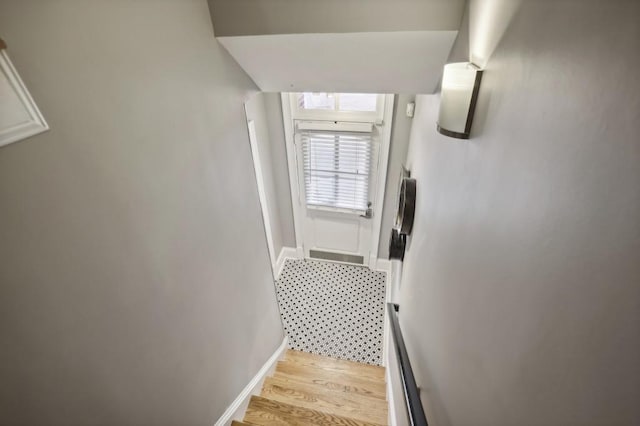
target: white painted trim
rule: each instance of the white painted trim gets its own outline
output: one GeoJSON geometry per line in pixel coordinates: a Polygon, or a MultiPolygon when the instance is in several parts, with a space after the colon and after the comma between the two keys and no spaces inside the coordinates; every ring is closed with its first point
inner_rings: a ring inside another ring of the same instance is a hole
{"type": "Polygon", "coordinates": [[[241,421],[250,401],[251,395],[259,395],[265,378],[274,372],[277,362],[283,358],[288,344],[288,337],[285,336],[280,346],[262,367],[217,421],[214,426],[229,426],[233,420],[241,421]]]}
{"type": "Polygon", "coordinates": [[[308,211],[316,211],[329,212],[333,214],[341,215],[345,216],[359,216],[366,213],[366,209],[364,210],[349,209],[345,208],[324,206],[316,205],[309,205],[306,207],[308,211]]]}
{"type": "MultiPolygon", "coordinates": [[[[398,413],[396,409],[396,402],[394,398],[395,394],[393,384],[391,367],[391,357],[397,358],[396,352],[391,349],[392,339],[389,320],[385,302],[383,344],[383,363],[385,370],[387,389],[386,389],[388,405],[388,424],[391,426],[398,426],[398,413]]],[[[387,260],[388,265],[386,295],[386,302],[396,302],[398,288],[396,288],[401,275],[402,262],[396,260],[392,261],[387,260]]],[[[397,366],[397,359],[395,364],[397,366]]],[[[398,372],[392,372],[395,374],[398,372]]],[[[405,424],[405,422],[400,423],[405,424]]]]}
{"type": "Polygon", "coordinates": [[[374,125],[371,123],[352,122],[336,121],[299,121],[297,125],[299,130],[321,130],[332,131],[355,132],[371,133],[374,125]]]}
{"type": "Polygon", "coordinates": [[[5,49],[0,49],[0,76],[4,75],[8,84],[20,102],[22,108],[29,118],[27,121],[19,122],[12,124],[8,127],[0,130],[0,147],[49,130],[49,126],[41,113],[7,54],[5,49]]]}
{"type": "Polygon", "coordinates": [[[382,143],[378,157],[379,162],[377,171],[378,175],[376,184],[377,190],[372,220],[374,221],[373,225],[370,258],[370,262],[376,262],[377,260],[381,228],[387,173],[389,154],[391,136],[394,100],[394,95],[385,95],[384,117],[385,121],[383,128],[383,134],[381,140],[382,143]]]}
{"type": "Polygon", "coordinates": [[[302,215],[300,203],[301,201],[299,191],[296,154],[294,136],[294,130],[292,126],[292,119],[289,93],[281,93],[281,99],[283,115],[283,123],[288,167],[290,179],[289,180],[290,186],[296,244],[297,253],[300,258],[304,258],[303,240],[302,215]],[[295,175],[292,175],[292,171],[295,171],[295,175]]]}
{"type": "Polygon", "coordinates": [[[390,331],[391,333],[387,309],[387,305],[391,300],[391,294],[392,296],[391,287],[393,282],[391,275],[390,270],[388,270],[386,275],[385,298],[385,302],[383,324],[383,351],[382,356],[383,362],[383,366],[388,367],[389,345],[390,331]]]}
{"type": "Polygon", "coordinates": [[[383,362],[386,367],[385,369],[386,389],[388,409],[388,426],[397,426],[397,417],[392,381],[391,374],[390,372],[388,358],[384,358],[383,362]]]}
{"type": "Polygon", "coordinates": [[[387,361],[389,354],[390,331],[390,325],[386,309],[387,303],[396,303],[397,291],[397,284],[398,276],[401,272],[402,263],[398,261],[392,261],[385,259],[378,259],[378,270],[386,272],[386,283],[385,306],[383,329],[383,365],[388,366],[387,361]]]}
{"type": "Polygon", "coordinates": [[[402,281],[402,269],[403,265],[402,261],[394,260],[390,261],[390,265],[391,271],[389,275],[391,282],[390,288],[391,290],[390,301],[395,303],[399,302],[398,301],[399,294],[402,281]]]}
{"type": "MultiPolygon", "coordinates": [[[[385,368],[386,389],[388,409],[388,424],[391,426],[397,426],[394,395],[391,375],[389,358],[390,354],[390,343],[391,336],[390,323],[388,318],[387,305],[391,300],[391,288],[393,281],[391,274],[391,264],[387,259],[386,262],[388,267],[386,270],[386,289],[383,328],[383,343],[382,364],[385,368]]],[[[386,259],[378,259],[378,263],[379,263],[386,259]]]]}
{"type": "Polygon", "coordinates": [[[287,258],[293,259],[297,259],[302,258],[298,254],[297,249],[292,247],[282,247],[276,263],[275,272],[275,278],[278,279],[282,271],[284,263],[287,258]]]}
{"type": "Polygon", "coordinates": [[[390,280],[391,270],[391,262],[387,259],[378,258],[373,265],[374,266],[370,266],[371,269],[387,273],[387,280],[391,281],[390,280]]]}
{"type": "MultiPolygon", "coordinates": [[[[257,135],[254,120],[248,120],[247,123],[250,144],[258,192],[266,238],[271,265],[274,278],[276,278],[276,256],[274,247],[272,231],[265,185],[258,145],[257,135]]],[[[246,103],[245,105],[245,115],[246,113],[246,103]]]]}

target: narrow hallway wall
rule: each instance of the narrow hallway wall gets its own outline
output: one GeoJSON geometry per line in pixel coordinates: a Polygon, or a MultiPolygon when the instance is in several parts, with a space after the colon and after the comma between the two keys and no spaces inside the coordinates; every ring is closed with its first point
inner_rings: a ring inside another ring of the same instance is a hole
{"type": "MultiPolygon", "coordinates": [[[[640,7],[637,2],[622,1],[523,1],[510,22],[496,27],[507,29],[486,66],[470,141],[451,139],[435,133],[439,96],[419,96],[407,160],[418,185],[416,220],[406,256],[400,298],[401,323],[431,425],[636,425],[640,416],[640,242],[640,83],[636,70],[640,65],[640,7]]],[[[473,7],[485,8],[470,18],[490,13],[495,1],[477,1],[473,7]]]]}
{"type": "Polygon", "coordinates": [[[0,0],[0,27],[10,56],[51,127],[49,132],[0,148],[0,413],[1,424],[153,424],[212,425],[283,340],[279,319],[252,166],[243,103],[257,88],[214,39],[206,0],[112,1],[107,2],[68,0],[41,2],[0,0]]]}
{"type": "Polygon", "coordinates": [[[271,160],[272,164],[276,197],[280,217],[282,236],[282,246],[296,248],[294,221],[287,159],[281,100],[280,93],[264,93],[264,100],[271,144],[271,160]]]}
{"type": "Polygon", "coordinates": [[[407,155],[412,118],[406,116],[406,104],[415,100],[415,95],[401,94],[395,96],[392,130],[390,143],[384,201],[383,213],[378,250],[378,258],[383,259],[388,259],[389,253],[389,240],[392,226],[393,226],[397,209],[397,204],[399,181],[400,174],[407,155]]]}
{"type": "Polygon", "coordinates": [[[293,0],[208,0],[217,36],[237,36],[267,34],[334,33],[387,31],[454,30],[458,28],[465,0],[396,0],[392,2],[385,0],[325,0],[321,2],[293,0]]]}
{"type": "MultiPolygon", "coordinates": [[[[259,159],[262,172],[262,182],[264,188],[270,225],[272,242],[274,251],[274,258],[272,261],[274,265],[280,252],[284,246],[283,237],[283,227],[282,218],[277,189],[277,167],[273,160],[275,145],[280,141],[272,140],[270,128],[274,125],[270,123],[269,114],[265,103],[266,97],[264,93],[260,92],[250,98],[246,103],[247,120],[254,121],[256,132],[257,145],[259,153],[259,159]]],[[[260,208],[266,208],[262,204],[260,208]]]]}

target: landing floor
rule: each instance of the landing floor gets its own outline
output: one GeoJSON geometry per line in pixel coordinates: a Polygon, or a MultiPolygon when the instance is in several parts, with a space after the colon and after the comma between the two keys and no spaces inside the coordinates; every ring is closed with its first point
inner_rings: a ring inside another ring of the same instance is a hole
{"type": "Polygon", "coordinates": [[[386,274],[363,267],[327,262],[307,260],[287,259],[276,283],[280,312],[291,349],[380,366],[382,359],[383,320],[386,285],[386,274]]]}

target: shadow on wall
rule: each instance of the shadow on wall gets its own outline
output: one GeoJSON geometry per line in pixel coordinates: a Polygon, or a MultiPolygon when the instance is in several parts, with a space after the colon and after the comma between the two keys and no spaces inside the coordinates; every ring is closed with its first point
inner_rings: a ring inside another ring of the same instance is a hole
{"type": "Polygon", "coordinates": [[[521,0],[471,0],[469,4],[469,60],[481,68],[485,68],[492,54],[499,43],[521,5],[521,0]]]}
{"type": "Polygon", "coordinates": [[[475,136],[483,134],[491,100],[492,92],[490,89],[490,85],[487,79],[483,77],[485,81],[481,84],[473,119],[473,123],[471,129],[471,134],[470,138],[473,139],[475,136]]]}

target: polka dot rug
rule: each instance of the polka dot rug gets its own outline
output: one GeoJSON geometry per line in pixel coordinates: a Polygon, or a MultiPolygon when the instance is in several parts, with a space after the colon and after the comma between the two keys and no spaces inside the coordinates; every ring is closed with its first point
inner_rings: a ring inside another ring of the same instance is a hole
{"type": "Polygon", "coordinates": [[[289,341],[290,348],[311,353],[359,362],[377,365],[381,365],[386,276],[384,272],[373,271],[366,267],[310,260],[287,259],[276,283],[276,288],[280,312],[289,341]]]}

